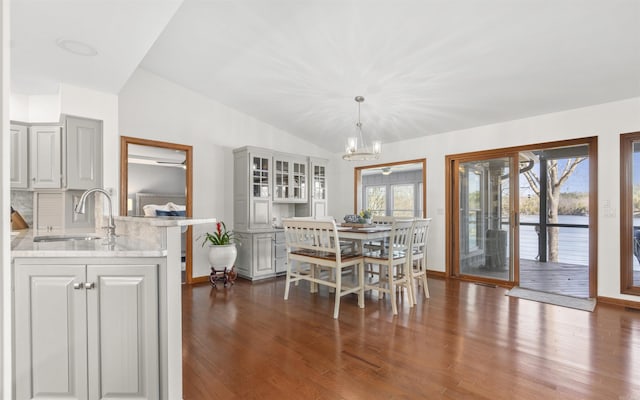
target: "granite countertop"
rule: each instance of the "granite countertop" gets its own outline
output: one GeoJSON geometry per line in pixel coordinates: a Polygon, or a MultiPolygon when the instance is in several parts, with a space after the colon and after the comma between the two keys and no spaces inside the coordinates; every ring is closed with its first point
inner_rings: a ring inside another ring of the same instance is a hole
{"type": "MultiPolygon", "coordinates": [[[[167,255],[167,250],[163,249],[152,243],[143,240],[128,236],[116,236],[115,240],[111,245],[104,239],[37,242],[33,241],[33,231],[22,231],[16,235],[12,235],[11,247],[12,251],[11,254],[12,258],[27,257],[163,257],[167,255]]],[[[95,234],[91,232],[87,234],[95,234]]]]}

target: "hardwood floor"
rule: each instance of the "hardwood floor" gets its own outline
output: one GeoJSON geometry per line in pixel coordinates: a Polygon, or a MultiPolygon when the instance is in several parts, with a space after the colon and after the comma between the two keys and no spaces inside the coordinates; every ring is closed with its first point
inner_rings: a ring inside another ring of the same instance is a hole
{"type": "Polygon", "coordinates": [[[289,300],[283,301],[284,278],[255,284],[239,279],[234,287],[213,289],[207,284],[183,287],[183,341],[184,399],[557,399],[640,399],[640,312],[600,303],[592,313],[538,303],[506,296],[506,290],[457,281],[430,280],[431,299],[419,298],[417,306],[410,309],[407,302],[399,301],[399,316],[393,317],[389,301],[367,293],[364,310],[357,308],[357,296],[345,296],[342,301],[339,320],[332,319],[333,299],[324,287],[315,295],[310,294],[308,284],[292,285],[289,300]]]}

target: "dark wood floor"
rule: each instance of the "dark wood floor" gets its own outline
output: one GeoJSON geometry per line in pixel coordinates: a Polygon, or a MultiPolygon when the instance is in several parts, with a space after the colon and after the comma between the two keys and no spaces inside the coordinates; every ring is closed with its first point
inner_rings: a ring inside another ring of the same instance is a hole
{"type": "Polygon", "coordinates": [[[213,289],[209,285],[183,286],[183,329],[184,399],[556,399],[640,399],[640,312],[600,303],[593,313],[554,306],[505,296],[506,290],[452,280],[430,279],[431,300],[420,298],[415,308],[401,302],[398,316],[393,317],[389,301],[367,294],[365,309],[358,309],[356,295],[343,298],[339,321],[332,318],[333,299],[323,287],[319,294],[311,295],[305,283],[292,287],[289,300],[283,301],[284,279],[253,284],[239,279],[234,287],[213,289]]]}

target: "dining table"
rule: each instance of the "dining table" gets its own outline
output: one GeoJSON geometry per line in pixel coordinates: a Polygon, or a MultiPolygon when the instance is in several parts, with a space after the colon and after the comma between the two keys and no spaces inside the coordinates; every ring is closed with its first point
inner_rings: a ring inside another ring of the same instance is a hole
{"type": "Polygon", "coordinates": [[[343,239],[362,240],[377,240],[387,238],[391,231],[391,225],[377,225],[355,226],[347,226],[339,224],[336,226],[339,238],[343,239]]]}
{"type": "MultiPolygon", "coordinates": [[[[349,240],[354,242],[357,246],[356,252],[362,252],[365,242],[382,241],[390,236],[391,230],[391,225],[388,224],[384,225],[371,225],[357,226],[337,224],[336,228],[338,232],[338,236],[340,240],[349,240]]],[[[382,251],[384,251],[384,246],[381,246],[382,251]]]]}

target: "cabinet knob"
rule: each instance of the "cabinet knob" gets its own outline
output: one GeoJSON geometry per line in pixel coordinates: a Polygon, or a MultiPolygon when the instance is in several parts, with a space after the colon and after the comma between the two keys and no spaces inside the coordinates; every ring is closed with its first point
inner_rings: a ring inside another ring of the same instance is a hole
{"type": "Polygon", "coordinates": [[[95,287],[95,283],[93,282],[85,282],[84,284],[84,288],[87,289],[94,289],[95,287]]]}
{"type": "Polygon", "coordinates": [[[74,289],[77,290],[83,289],[84,287],[83,283],[74,283],[73,286],[74,289]]]}

